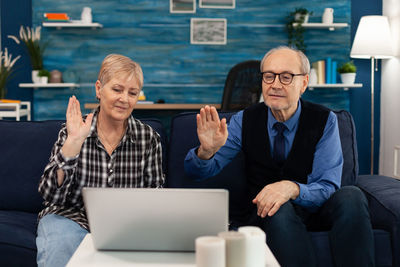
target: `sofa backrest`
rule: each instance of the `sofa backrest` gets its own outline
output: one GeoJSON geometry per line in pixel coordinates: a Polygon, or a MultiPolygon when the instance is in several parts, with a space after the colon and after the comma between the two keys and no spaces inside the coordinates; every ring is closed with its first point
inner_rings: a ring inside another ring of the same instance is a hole
{"type": "MultiPolygon", "coordinates": [[[[199,145],[197,136],[196,113],[183,113],[177,115],[172,118],[168,151],[168,168],[166,182],[166,187],[177,188],[224,188],[229,190],[229,214],[231,218],[238,219],[242,217],[246,212],[246,202],[242,200],[247,198],[247,195],[243,157],[241,153],[216,176],[206,180],[200,181],[195,181],[186,175],[184,171],[184,160],[188,151],[192,148],[199,145]]],[[[219,114],[221,118],[227,118],[227,122],[234,113],[220,113],[219,114]]]]}
{"type": "MultiPolygon", "coordinates": [[[[240,218],[242,214],[246,212],[247,207],[244,203],[247,197],[245,171],[243,154],[239,153],[237,157],[225,168],[219,174],[212,178],[200,181],[195,181],[186,175],[184,171],[184,159],[187,153],[190,149],[199,145],[197,136],[196,113],[181,113],[172,118],[168,155],[168,168],[166,186],[176,188],[224,188],[229,190],[230,194],[230,217],[234,219],[240,218]]],[[[339,111],[335,111],[338,120],[341,142],[344,158],[344,162],[342,178],[342,186],[347,185],[354,184],[358,173],[358,168],[356,140],[354,123],[351,114],[346,111],[343,110],[339,111]]],[[[227,113],[219,112],[220,118],[224,117],[228,120],[234,113],[227,113]]]]}
{"type": "Polygon", "coordinates": [[[348,111],[343,110],[334,111],[337,117],[338,121],[339,131],[341,142],[343,156],[344,160],[342,176],[342,186],[349,185],[355,185],[358,174],[359,167],[358,164],[358,157],[357,146],[355,125],[352,116],[348,111]]]}
{"type": "Polygon", "coordinates": [[[23,121],[19,122],[15,121],[0,121],[0,199],[0,209],[25,211],[28,212],[39,212],[42,208],[42,199],[38,192],[38,183],[43,171],[49,160],[51,149],[56,140],[63,121],[47,121],[39,122],[23,121]]]}
{"type": "Polygon", "coordinates": [[[167,167],[167,147],[168,149],[167,140],[167,136],[166,131],[163,125],[159,119],[154,119],[150,118],[148,119],[138,119],[141,121],[146,124],[147,124],[153,128],[160,136],[162,145],[162,157],[163,161],[162,162],[163,168],[163,172],[166,173],[167,167]]]}
{"type": "MultiPolygon", "coordinates": [[[[16,210],[37,213],[43,208],[42,204],[43,200],[38,191],[38,184],[45,167],[49,161],[51,150],[57,138],[62,125],[65,121],[61,120],[55,121],[6,121],[0,120],[0,210],[16,210]]],[[[158,119],[142,119],[141,121],[149,125],[160,134],[163,147],[163,157],[165,160],[166,154],[166,136],[164,127],[158,119]]],[[[163,168],[166,169],[166,163],[163,159],[163,168]]]]}

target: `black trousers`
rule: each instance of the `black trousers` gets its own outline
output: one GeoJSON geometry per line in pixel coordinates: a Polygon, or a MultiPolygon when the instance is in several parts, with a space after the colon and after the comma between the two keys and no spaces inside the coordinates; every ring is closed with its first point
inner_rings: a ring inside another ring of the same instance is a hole
{"type": "Polygon", "coordinates": [[[317,266],[316,254],[313,247],[311,237],[308,231],[329,231],[329,236],[331,252],[335,266],[364,267],[375,265],[373,232],[370,220],[367,201],[363,193],[358,187],[352,186],[344,186],[334,193],[316,213],[311,213],[302,208],[294,204],[290,201],[281,206],[277,213],[270,217],[262,218],[258,216],[254,207],[246,223],[241,223],[236,226],[247,225],[252,225],[259,226],[265,231],[268,245],[282,267],[290,266],[304,266],[306,267],[317,266]]]}

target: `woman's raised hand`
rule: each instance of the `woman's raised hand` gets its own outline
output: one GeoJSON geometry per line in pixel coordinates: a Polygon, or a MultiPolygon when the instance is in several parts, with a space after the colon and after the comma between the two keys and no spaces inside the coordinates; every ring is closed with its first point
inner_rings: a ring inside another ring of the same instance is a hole
{"type": "Polygon", "coordinates": [[[224,118],[220,121],[217,110],[213,107],[206,106],[203,108],[201,108],[200,113],[196,115],[197,123],[197,132],[200,143],[200,146],[197,154],[199,158],[204,159],[208,159],[212,157],[225,143],[228,137],[228,133],[226,119],[224,118]]]}
{"type": "Polygon", "coordinates": [[[63,154],[67,157],[71,157],[77,155],[80,151],[82,145],[89,133],[93,117],[93,113],[88,114],[85,121],[83,121],[79,102],[74,95],[69,100],[66,115],[66,124],[68,136],[66,141],[62,149],[63,154]]]}

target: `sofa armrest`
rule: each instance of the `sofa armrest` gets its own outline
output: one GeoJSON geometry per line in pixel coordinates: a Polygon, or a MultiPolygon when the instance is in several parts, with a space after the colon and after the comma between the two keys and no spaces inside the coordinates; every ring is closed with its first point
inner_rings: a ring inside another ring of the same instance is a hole
{"type": "Polygon", "coordinates": [[[376,175],[360,175],[357,179],[357,186],[363,190],[367,198],[369,205],[371,220],[373,228],[383,229],[391,233],[393,253],[393,255],[397,255],[394,260],[394,266],[400,266],[400,180],[386,176],[376,175]]]}

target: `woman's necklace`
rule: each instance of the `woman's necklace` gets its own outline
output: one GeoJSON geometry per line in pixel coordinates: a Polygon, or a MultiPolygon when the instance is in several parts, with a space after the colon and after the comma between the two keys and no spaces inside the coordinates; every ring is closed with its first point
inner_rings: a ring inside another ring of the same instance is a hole
{"type": "Polygon", "coordinates": [[[118,138],[113,142],[108,139],[107,136],[101,128],[99,123],[97,126],[99,138],[100,138],[108,153],[111,154],[118,145],[120,142],[124,133],[123,131],[118,138]]]}

